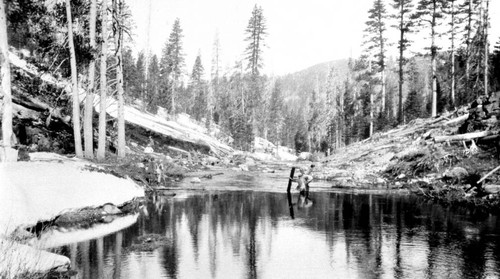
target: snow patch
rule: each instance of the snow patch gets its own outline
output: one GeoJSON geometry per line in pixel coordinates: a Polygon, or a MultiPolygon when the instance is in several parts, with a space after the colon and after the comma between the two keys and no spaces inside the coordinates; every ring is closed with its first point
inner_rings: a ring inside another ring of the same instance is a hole
{"type": "Polygon", "coordinates": [[[34,157],[44,157],[43,161],[8,163],[0,163],[0,202],[2,206],[0,210],[0,236],[3,234],[7,235],[20,226],[27,226],[36,224],[39,220],[49,220],[64,212],[89,206],[96,207],[108,203],[119,205],[131,200],[135,197],[144,196],[144,191],[130,179],[123,179],[107,174],[83,170],[84,163],[78,160],[74,160],[58,155],[51,157],[46,154],[39,154],[34,157]],[[50,162],[47,158],[52,158],[50,162]]]}

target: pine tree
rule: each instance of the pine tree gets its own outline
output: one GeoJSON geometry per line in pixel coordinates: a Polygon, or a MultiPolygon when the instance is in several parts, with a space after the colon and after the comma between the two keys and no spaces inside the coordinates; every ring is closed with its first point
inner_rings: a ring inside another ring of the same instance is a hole
{"type": "Polygon", "coordinates": [[[443,17],[443,9],[446,5],[447,2],[444,0],[420,0],[418,3],[417,10],[413,17],[414,19],[418,20],[418,24],[421,26],[427,26],[430,28],[431,44],[430,48],[431,56],[432,80],[432,103],[431,116],[433,117],[437,116],[437,79],[436,62],[438,47],[436,41],[438,34],[436,29],[440,22],[443,17]]]}
{"type": "Polygon", "coordinates": [[[484,96],[489,96],[489,79],[488,81],[489,75],[489,43],[488,39],[489,19],[489,0],[482,0],[481,3],[482,8],[483,12],[483,29],[482,27],[483,33],[484,55],[483,63],[484,67],[484,96]]]}
{"type": "Polygon", "coordinates": [[[140,51],[142,52],[139,52],[135,66],[135,71],[136,69],[135,76],[136,80],[134,82],[133,90],[133,94],[134,98],[136,98],[140,99],[143,103],[143,109],[145,109],[146,105],[146,74],[147,68],[146,70],[145,64],[146,60],[144,51],[140,51]]]}
{"type": "Polygon", "coordinates": [[[250,19],[247,27],[245,31],[246,35],[245,41],[250,42],[245,51],[247,62],[247,69],[250,69],[251,74],[254,76],[258,76],[263,66],[262,57],[262,49],[264,45],[264,41],[266,34],[267,28],[265,19],[263,15],[263,10],[260,6],[255,5],[250,19]]]}
{"type": "Polygon", "coordinates": [[[207,98],[203,78],[204,72],[204,68],[201,61],[201,54],[197,54],[191,75],[190,82],[189,86],[191,90],[193,98],[190,103],[192,104],[192,114],[196,120],[200,121],[202,117],[206,115],[207,102],[207,98]]]}
{"type": "Polygon", "coordinates": [[[81,138],[80,123],[80,106],[78,88],[78,78],[76,62],[76,57],[74,44],[73,37],[73,26],[71,12],[71,5],[69,0],[66,0],[66,11],[68,31],[68,38],[70,53],[71,73],[72,81],[72,85],[73,111],[73,115],[72,119],[73,127],[75,150],[76,157],[82,158],[83,154],[81,138]]]}
{"type": "Polygon", "coordinates": [[[101,46],[100,69],[100,100],[99,121],[98,144],[97,159],[101,161],[105,159],[106,133],[106,128],[107,88],[107,57],[108,33],[109,15],[107,11],[108,7],[108,0],[102,0],[101,11],[102,24],[101,37],[101,46]]]}
{"type": "Polygon", "coordinates": [[[184,66],[184,56],[182,46],[182,38],[183,36],[180,24],[180,20],[177,18],[174,23],[168,40],[162,52],[161,65],[160,67],[163,86],[164,91],[170,93],[170,114],[176,114],[176,88],[184,66]]]}
{"type": "Polygon", "coordinates": [[[129,103],[133,101],[133,99],[138,98],[136,94],[136,90],[138,77],[139,73],[136,68],[136,62],[134,59],[131,48],[128,47],[123,53],[123,76],[124,82],[125,102],[129,103]]]}
{"type": "Polygon", "coordinates": [[[400,37],[398,41],[399,57],[399,78],[398,111],[398,122],[401,123],[403,122],[403,94],[404,72],[404,65],[406,61],[404,54],[404,52],[411,42],[407,38],[409,32],[410,34],[413,23],[411,19],[411,14],[413,7],[412,0],[394,0],[393,6],[399,13],[394,17],[398,19],[398,23],[396,27],[399,31],[400,37]]]}
{"type": "MultiPolygon", "coordinates": [[[[86,95],[84,114],[84,145],[85,149],[84,152],[85,157],[92,160],[94,156],[93,149],[93,108],[94,94],[95,72],[95,59],[93,56],[91,60],[90,60],[88,73],[89,77],[89,82],[86,95]]],[[[96,47],[96,28],[97,6],[96,0],[92,0],[90,7],[90,26],[89,28],[90,46],[94,51],[96,47]]]]}
{"type": "Polygon", "coordinates": [[[160,74],[159,61],[156,55],[152,55],[149,61],[147,72],[148,80],[147,78],[146,85],[145,96],[144,102],[148,111],[152,113],[156,113],[159,105],[160,85],[160,74]]]}
{"type": "Polygon", "coordinates": [[[381,88],[381,100],[382,98],[381,110],[385,112],[386,86],[386,70],[386,58],[385,54],[386,50],[387,39],[385,35],[386,30],[385,23],[387,19],[387,13],[382,0],[375,0],[373,8],[368,11],[369,15],[369,19],[366,23],[365,35],[366,39],[364,43],[366,46],[369,54],[375,57],[375,67],[374,71],[380,72],[381,88]]]}
{"type": "Polygon", "coordinates": [[[12,125],[12,106],[11,83],[11,77],[8,45],[7,28],[7,15],[5,2],[4,0],[0,0],[0,80],[1,84],[0,91],[0,98],[2,101],[2,108],[3,112],[2,117],[2,132],[3,148],[6,149],[10,148],[12,144],[11,139],[13,134],[12,125]]]}
{"type": "Polygon", "coordinates": [[[456,105],[456,68],[455,64],[456,56],[456,38],[458,30],[458,21],[457,16],[459,12],[458,11],[456,5],[456,0],[449,0],[449,4],[445,12],[445,13],[449,15],[450,19],[449,26],[450,24],[450,38],[451,42],[450,57],[450,73],[451,77],[450,86],[450,95],[451,103],[453,107],[456,105]]]}
{"type": "Polygon", "coordinates": [[[123,41],[124,31],[124,20],[126,16],[124,13],[124,5],[123,0],[113,0],[113,19],[114,17],[113,25],[115,49],[115,66],[117,85],[116,83],[117,93],[117,102],[118,106],[117,119],[117,158],[122,159],[126,156],[125,147],[126,144],[125,139],[125,131],[124,108],[124,104],[123,73],[123,65],[122,52],[124,40],[123,41]]]}
{"type": "Polygon", "coordinates": [[[257,135],[258,130],[257,127],[256,110],[262,99],[262,81],[260,77],[260,71],[263,66],[263,60],[262,55],[267,28],[265,19],[263,15],[263,9],[255,4],[252,14],[245,32],[245,39],[248,43],[245,53],[247,62],[247,67],[250,71],[251,78],[249,88],[250,86],[250,96],[248,96],[249,101],[246,105],[250,108],[250,119],[253,129],[253,134],[257,135]]]}
{"type": "MultiPolygon", "coordinates": [[[[472,89],[471,82],[471,64],[473,40],[473,29],[476,19],[476,11],[480,0],[464,0],[464,2],[460,4],[458,9],[465,17],[461,20],[465,20],[465,32],[464,39],[466,47],[464,60],[465,64],[465,93],[469,93],[472,89]]],[[[464,98],[467,99],[473,99],[470,97],[468,98],[464,98]]]]}

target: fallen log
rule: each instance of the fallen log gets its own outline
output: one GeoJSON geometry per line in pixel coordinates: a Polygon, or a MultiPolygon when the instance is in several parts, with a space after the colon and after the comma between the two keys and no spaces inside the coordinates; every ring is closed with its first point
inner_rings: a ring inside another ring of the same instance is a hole
{"type": "Polygon", "coordinates": [[[445,126],[448,126],[462,124],[464,122],[469,118],[469,114],[466,114],[461,116],[450,120],[442,124],[445,126]]]}
{"type": "Polygon", "coordinates": [[[191,153],[187,151],[183,150],[182,149],[170,146],[167,146],[167,150],[168,148],[169,150],[183,154],[184,154],[189,158],[187,159],[191,160],[191,153]]]}
{"type": "Polygon", "coordinates": [[[477,183],[478,184],[479,184],[483,181],[488,177],[498,170],[500,169],[500,166],[497,167],[488,173],[480,179],[477,183]]]}
{"type": "Polygon", "coordinates": [[[447,136],[438,136],[434,137],[434,142],[438,143],[443,142],[465,141],[468,141],[473,139],[482,138],[488,136],[493,135],[497,132],[489,131],[483,131],[479,132],[474,132],[470,133],[462,134],[447,136]]]}
{"type": "Polygon", "coordinates": [[[28,97],[24,96],[20,97],[13,95],[12,100],[13,103],[31,110],[39,112],[46,112],[50,114],[47,118],[47,127],[53,117],[54,118],[57,119],[66,125],[71,126],[70,119],[72,118],[68,115],[62,115],[62,108],[53,108],[49,105],[35,98],[28,97]]]}

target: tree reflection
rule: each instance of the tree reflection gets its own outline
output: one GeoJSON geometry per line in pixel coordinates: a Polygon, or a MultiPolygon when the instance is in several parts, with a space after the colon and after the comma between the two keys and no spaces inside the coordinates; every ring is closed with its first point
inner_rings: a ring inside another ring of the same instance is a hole
{"type": "MultiPolygon", "coordinates": [[[[156,196],[152,198],[136,224],[116,234],[102,238],[88,244],[72,245],[66,250],[81,276],[102,277],[107,266],[113,263],[114,278],[128,278],[122,265],[129,261],[121,260],[131,256],[138,261],[143,260],[141,252],[133,252],[126,250],[139,235],[153,233],[168,237],[167,243],[158,249],[157,257],[161,267],[157,277],[180,278],[188,267],[204,273],[204,277],[240,277],[257,278],[266,273],[265,261],[274,255],[288,256],[280,252],[293,247],[295,243],[287,243],[288,247],[277,245],[284,232],[313,237],[318,245],[304,261],[313,263],[325,256],[321,251],[326,250],[331,263],[330,270],[316,270],[310,277],[320,277],[341,268],[352,271],[355,278],[399,278],[420,277],[437,278],[450,275],[456,278],[465,277],[489,277],[499,275],[500,225],[496,216],[475,214],[468,210],[449,208],[408,196],[325,193],[314,193],[314,205],[306,209],[294,207],[292,203],[293,196],[282,193],[241,192],[212,192],[192,195],[182,198],[156,196]]],[[[291,265],[297,263],[296,259],[288,259],[291,265]]],[[[271,268],[287,268],[286,264],[280,267],[271,268]]]]}

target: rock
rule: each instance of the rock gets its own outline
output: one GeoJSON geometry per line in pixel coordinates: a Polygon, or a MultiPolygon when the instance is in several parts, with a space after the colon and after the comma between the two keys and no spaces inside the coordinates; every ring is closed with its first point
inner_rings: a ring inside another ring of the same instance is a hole
{"type": "Polygon", "coordinates": [[[403,173],[402,173],[396,178],[401,179],[402,179],[406,177],[407,176],[403,173]]]}
{"type": "Polygon", "coordinates": [[[496,194],[500,192],[500,185],[484,185],[483,188],[484,192],[488,193],[489,194],[496,194]]]}
{"type": "Polygon", "coordinates": [[[201,179],[199,177],[195,177],[193,178],[192,178],[190,182],[193,183],[201,183],[201,179]]]}
{"type": "Polygon", "coordinates": [[[144,149],[144,153],[149,154],[154,152],[153,148],[148,146],[149,147],[145,147],[144,149]]]}

